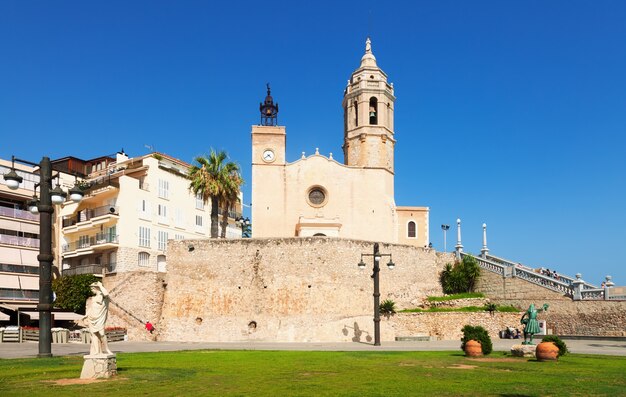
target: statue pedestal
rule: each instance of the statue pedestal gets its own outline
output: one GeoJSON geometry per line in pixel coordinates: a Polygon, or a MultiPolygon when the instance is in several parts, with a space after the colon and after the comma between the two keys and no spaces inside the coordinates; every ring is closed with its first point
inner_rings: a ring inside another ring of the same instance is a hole
{"type": "Polygon", "coordinates": [[[520,357],[525,357],[534,358],[535,356],[536,345],[528,345],[516,344],[518,345],[513,345],[511,348],[511,353],[513,356],[520,357]]]}
{"type": "Polygon", "coordinates": [[[109,378],[117,374],[116,355],[114,354],[106,354],[89,355],[84,355],[84,363],[80,378],[83,379],[90,379],[109,378]]]}

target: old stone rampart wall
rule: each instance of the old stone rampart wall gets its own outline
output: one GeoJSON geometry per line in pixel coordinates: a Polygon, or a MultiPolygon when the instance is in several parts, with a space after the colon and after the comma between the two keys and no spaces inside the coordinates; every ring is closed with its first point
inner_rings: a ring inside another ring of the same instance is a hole
{"type": "MultiPolygon", "coordinates": [[[[348,341],[373,335],[373,308],[372,257],[364,257],[367,268],[361,271],[357,266],[361,253],[372,254],[373,244],[366,241],[317,237],[313,238],[270,238],[266,239],[170,241],[168,248],[168,274],[161,321],[161,339],[176,341],[233,341],[256,340],[291,342],[348,341]]],[[[380,252],[392,254],[396,267],[390,271],[386,265],[389,258],[383,257],[381,264],[380,281],[381,301],[392,298],[400,309],[418,306],[426,295],[441,295],[438,276],[445,263],[453,260],[452,255],[404,245],[380,244],[380,252]]],[[[396,335],[389,323],[383,323],[381,335],[384,340],[393,340],[396,335]]]]}
{"type": "Polygon", "coordinates": [[[156,340],[160,329],[159,321],[164,300],[164,273],[157,273],[149,271],[134,271],[107,275],[104,279],[104,285],[110,292],[109,316],[107,322],[107,327],[117,326],[126,328],[129,340],[156,340]],[[150,321],[155,327],[155,332],[151,335],[145,328],[145,321],[150,321]]]}

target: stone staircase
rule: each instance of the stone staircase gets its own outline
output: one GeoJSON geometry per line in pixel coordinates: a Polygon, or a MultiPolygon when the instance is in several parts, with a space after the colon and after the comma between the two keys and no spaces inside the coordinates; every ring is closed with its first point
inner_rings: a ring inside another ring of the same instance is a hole
{"type": "MultiPolygon", "coordinates": [[[[512,261],[485,253],[487,254],[474,257],[482,269],[498,274],[506,278],[512,277],[517,278],[541,287],[545,288],[576,300],[620,300],[625,298],[619,295],[610,294],[612,284],[608,278],[607,287],[603,288],[588,283],[581,279],[581,275],[577,274],[575,278],[560,274],[556,278],[538,273],[534,269],[512,261]]],[[[461,258],[470,255],[460,251],[461,258]]]]}

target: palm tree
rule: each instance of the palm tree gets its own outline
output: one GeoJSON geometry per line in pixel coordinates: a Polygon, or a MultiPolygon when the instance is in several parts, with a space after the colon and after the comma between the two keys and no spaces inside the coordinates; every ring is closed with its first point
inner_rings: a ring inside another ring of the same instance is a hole
{"type": "Polygon", "coordinates": [[[221,229],[221,233],[220,237],[225,239],[228,223],[228,214],[230,209],[235,203],[239,201],[239,194],[240,188],[243,183],[243,180],[240,175],[238,168],[236,172],[231,172],[227,177],[224,191],[220,201],[223,203],[223,207],[221,229]]]}
{"type": "Polygon", "coordinates": [[[240,181],[237,189],[243,182],[238,164],[228,161],[228,156],[225,151],[215,152],[212,148],[209,156],[198,156],[193,160],[197,163],[192,165],[188,177],[190,180],[189,190],[196,195],[200,195],[205,204],[211,201],[211,238],[218,238],[218,211],[220,202],[223,202],[225,197],[229,196],[232,192],[236,181],[240,181]]]}

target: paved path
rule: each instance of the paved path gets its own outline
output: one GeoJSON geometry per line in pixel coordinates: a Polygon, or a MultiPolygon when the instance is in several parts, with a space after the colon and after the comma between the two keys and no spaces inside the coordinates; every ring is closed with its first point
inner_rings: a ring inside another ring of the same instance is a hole
{"type": "MultiPolygon", "coordinates": [[[[376,347],[370,344],[360,343],[281,343],[259,342],[221,343],[195,342],[160,342],[118,342],[110,343],[111,350],[116,353],[149,352],[210,349],[219,350],[283,350],[306,351],[437,351],[460,350],[460,341],[402,342],[382,342],[382,346],[376,347]]],[[[626,356],[626,341],[600,340],[565,340],[571,353],[613,355],[626,356]]],[[[38,349],[38,344],[34,342],[24,343],[0,343],[0,359],[37,357],[38,349]]],[[[56,356],[75,355],[84,355],[89,353],[89,345],[80,343],[52,344],[52,354],[56,356]]],[[[493,340],[494,351],[510,351],[510,347],[520,342],[514,340],[493,340]]]]}

